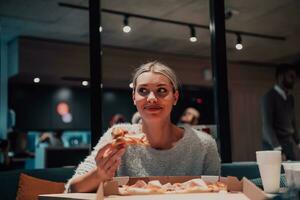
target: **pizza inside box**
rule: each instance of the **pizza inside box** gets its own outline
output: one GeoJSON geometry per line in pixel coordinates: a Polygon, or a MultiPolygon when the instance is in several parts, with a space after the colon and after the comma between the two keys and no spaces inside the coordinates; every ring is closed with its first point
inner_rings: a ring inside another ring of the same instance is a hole
{"type": "Polygon", "coordinates": [[[90,200],[94,199],[101,200],[103,199],[108,200],[151,200],[149,199],[165,200],[169,199],[176,200],[182,200],[186,199],[193,200],[215,200],[219,199],[226,200],[260,200],[267,199],[267,195],[259,188],[255,186],[252,182],[245,178],[240,181],[235,177],[203,176],[157,176],[155,177],[117,177],[110,181],[99,187],[97,193],[80,193],[58,194],[40,195],[38,200],[55,200],[59,199],[64,200],[69,200],[73,199],[82,200],[90,200]]]}

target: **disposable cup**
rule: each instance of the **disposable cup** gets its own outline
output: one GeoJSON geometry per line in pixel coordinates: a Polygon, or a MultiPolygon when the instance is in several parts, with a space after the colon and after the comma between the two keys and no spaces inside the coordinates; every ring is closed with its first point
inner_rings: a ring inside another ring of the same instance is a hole
{"type": "Polygon", "coordinates": [[[283,162],[282,164],[284,168],[286,180],[287,182],[287,186],[289,187],[293,187],[300,188],[300,162],[283,162]]]}
{"type": "Polygon", "coordinates": [[[257,151],[256,154],[257,163],[258,165],[262,181],[264,190],[267,193],[276,193],[279,191],[280,185],[280,180],[281,160],[281,151],[257,151]]]}

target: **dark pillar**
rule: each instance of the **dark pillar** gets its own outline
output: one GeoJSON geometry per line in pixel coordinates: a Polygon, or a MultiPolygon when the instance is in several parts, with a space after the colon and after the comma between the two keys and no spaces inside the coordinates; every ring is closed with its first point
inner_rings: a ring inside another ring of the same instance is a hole
{"type": "Polygon", "coordinates": [[[102,80],[101,65],[101,54],[100,56],[101,48],[101,39],[99,30],[101,18],[100,20],[100,0],[89,0],[89,20],[90,42],[90,93],[91,103],[90,107],[91,119],[91,141],[92,147],[96,145],[99,139],[102,134],[102,95],[101,84],[102,80]]]}
{"type": "Polygon", "coordinates": [[[210,0],[210,21],[211,43],[211,59],[213,71],[214,85],[214,93],[215,115],[215,119],[217,126],[218,137],[220,138],[220,148],[222,162],[231,162],[231,145],[229,112],[228,95],[227,69],[226,45],[225,32],[224,6],[224,0],[210,0]]]}

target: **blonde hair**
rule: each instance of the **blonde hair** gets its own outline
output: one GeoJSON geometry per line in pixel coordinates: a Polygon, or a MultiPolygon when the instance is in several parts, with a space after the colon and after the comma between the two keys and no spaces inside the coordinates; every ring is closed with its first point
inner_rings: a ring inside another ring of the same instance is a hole
{"type": "Polygon", "coordinates": [[[174,91],[178,90],[178,84],[179,86],[178,80],[174,71],[169,67],[157,61],[152,61],[154,62],[149,62],[138,67],[133,75],[132,83],[133,89],[134,91],[136,87],[136,83],[137,79],[142,73],[149,72],[159,73],[167,77],[170,81],[173,87],[174,91]]]}

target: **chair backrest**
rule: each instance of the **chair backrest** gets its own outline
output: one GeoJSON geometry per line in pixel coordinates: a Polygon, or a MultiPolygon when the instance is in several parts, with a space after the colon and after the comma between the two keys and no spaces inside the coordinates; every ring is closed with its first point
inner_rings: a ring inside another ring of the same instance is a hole
{"type": "Polygon", "coordinates": [[[260,175],[257,163],[255,162],[234,162],[232,163],[223,163],[221,167],[221,175],[225,177],[228,176],[234,176],[240,179],[241,179],[244,177],[251,179],[260,178],[260,175]]]}
{"type": "Polygon", "coordinates": [[[18,188],[19,180],[20,173],[24,173],[31,176],[42,179],[59,182],[67,182],[68,179],[71,178],[74,173],[75,169],[74,167],[69,167],[71,168],[49,168],[45,169],[27,170],[16,170],[10,171],[0,172],[0,189],[1,199],[10,200],[15,200],[18,188]]]}

